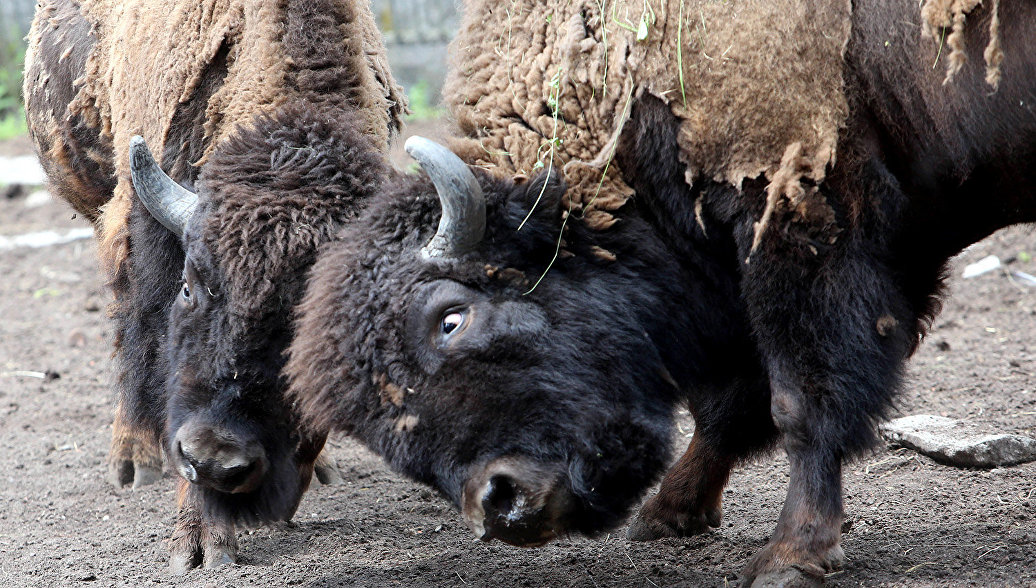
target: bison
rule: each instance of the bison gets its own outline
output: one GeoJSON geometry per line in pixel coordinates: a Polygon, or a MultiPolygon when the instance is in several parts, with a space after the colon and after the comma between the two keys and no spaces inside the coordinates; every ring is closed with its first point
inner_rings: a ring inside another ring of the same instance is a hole
{"type": "Polygon", "coordinates": [[[471,0],[454,51],[455,65],[446,95],[464,134],[450,149],[416,138],[407,145],[428,176],[390,182],[337,240],[321,249],[301,308],[288,364],[289,392],[309,427],[346,431],[362,440],[398,470],[443,492],[478,537],[531,547],[568,533],[599,534],[619,524],[668,464],[673,408],[687,402],[696,423],[692,441],[628,529],[635,541],[700,533],[721,524],[721,494],[732,468],[754,455],[781,445],[789,456],[791,481],[776,530],[741,575],[744,585],[816,584],[843,562],[841,464],[876,444],[875,426],[890,410],[907,360],[937,312],[948,258],[1001,227],[1036,220],[1036,122],[1031,103],[1036,84],[1036,11],[1029,2],[925,3],[923,17],[916,2],[672,2],[649,13],[644,2],[617,9],[596,2],[496,3],[471,0]],[[947,32],[957,61],[992,38],[985,57],[952,66],[948,84],[937,60],[947,32]],[[716,47],[686,33],[700,17],[716,47]],[[763,29],[724,30],[723,23],[763,29]]]}
{"type": "Polygon", "coordinates": [[[329,240],[386,178],[382,154],[405,113],[405,99],[386,69],[384,48],[368,6],[352,0],[290,0],[283,3],[72,0],[48,0],[40,4],[31,34],[25,81],[27,111],[33,138],[53,190],[96,225],[102,266],[114,292],[118,402],[109,461],[115,484],[145,484],[161,475],[162,453],[178,478],[179,515],[170,545],[173,572],[235,561],[237,550],[235,525],[290,519],[314,472],[326,482],[339,476],[332,459],[317,460],[327,435],[299,431],[296,415],[284,398],[280,371],[291,335],[293,311],[319,244],[329,240]],[[145,136],[160,157],[156,163],[143,140],[145,136]]]}

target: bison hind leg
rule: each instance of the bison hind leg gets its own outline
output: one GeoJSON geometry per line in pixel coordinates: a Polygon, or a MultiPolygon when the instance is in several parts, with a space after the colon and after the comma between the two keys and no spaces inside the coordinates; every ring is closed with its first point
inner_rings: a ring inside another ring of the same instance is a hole
{"type": "Polygon", "coordinates": [[[314,463],[314,473],[319,482],[324,485],[337,485],[342,484],[344,480],[339,466],[334,458],[329,455],[327,451],[322,451],[314,463]]]}
{"type": "Polygon", "coordinates": [[[648,541],[668,537],[683,537],[704,533],[719,526],[722,520],[722,493],[732,468],[757,452],[771,448],[777,438],[777,431],[770,416],[768,381],[760,365],[753,371],[747,362],[739,365],[740,374],[730,379],[727,385],[696,395],[691,401],[691,411],[695,418],[695,431],[686,452],[667,472],[657,493],[644,504],[627,531],[627,538],[637,541],[648,541]]]}

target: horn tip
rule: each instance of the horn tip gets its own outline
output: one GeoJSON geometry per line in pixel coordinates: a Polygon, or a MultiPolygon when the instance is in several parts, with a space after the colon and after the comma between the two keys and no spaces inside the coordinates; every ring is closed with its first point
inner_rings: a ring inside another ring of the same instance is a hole
{"type": "Polygon", "coordinates": [[[428,139],[417,135],[413,135],[406,140],[404,146],[405,151],[413,158],[415,151],[420,151],[422,147],[427,148],[428,144],[435,144],[428,139]]]}
{"type": "Polygon", "coordinates": [[[145,141],[141,135],[135,135],[130,139],[129,150],[130,160],[133,168],[139,168],[144,165],[148,164],[152,157],[145,141]]]}

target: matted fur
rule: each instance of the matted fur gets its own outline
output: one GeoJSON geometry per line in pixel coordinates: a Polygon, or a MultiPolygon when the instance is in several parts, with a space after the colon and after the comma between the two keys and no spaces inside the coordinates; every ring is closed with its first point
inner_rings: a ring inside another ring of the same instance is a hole
{"type": "Polygon", "coordinates": [[[235,134],[222,143],[199,179],[199,186],[213,196],[205,204],[202,240],[218,265],[222,275],[221,284],[233,318],[231,340],[252,339],[270,323],[285,327],[285,316],[292,316],[294,304],[302,297],[308,271],[321,244],[331,241],[335,233],[378,191],[386,175],[382,155],[370,137],[355,132],[360,126],[352,112],[291,104],[279,110],[274,117],[261,117],[250,129],[235,134]]]}
{"type": "MultiPolygon", "coordinates": [[[[964,37],[964,28],[967,15],[982,4],[982,0],[925,0],[921,9],[922,19],[922,32],[924,36],[937,39],[940,44],[945,43],[949,51],[946,62],[946,75],[944,83],[950,82],[963,66],[967,59],[964,37]]],[[[999,86],[1001,74],[1000,66],[1005,56],[1000,45],[999,26],[999,0],[991,0],[989,27],[989,40],[983,55],[986,65],[986,82],[995,89],[999,86]]]]}
{"type": "Polygon", "coordinates": [[[711,0],[516,1],[473,0],[467,3],[462,27],[451,49],[454,64],[443,94],[466,137],[451,144],[464,159],[504,174],[529,174],[543,165],[564,168],[573,206],[583,209],[590,224],[601,229],[612,224],[611,214],[632,195],[611,158],[632,102],[646,93],[662,98],[681,121],[679,140],[686,179],[709,178],[740,186],[743,180],[765,175],[774,180],[792,145],[798,155],[773,186],[772,197],[798,198],[804,184],[818,184],[834,160],[839,131],[849,111],[843,89],[843,54],[849,34],[850,1],[793,0],[716,2],[711,0]]]}
{"type": "MultiPolygon", "coordinates": [[[[82,118],[111,143],[117,184],[98,221],[101,261],[113,281],[117,279],[128,250],[126,227],[132,190],[129,178],[128,145],[132,135],[142,134],[155,154],[163,153],[179,108],[196,94],[217,59],[225,57],[226,71],[205,105],[202,156],[188,164],[201,166],[215,147],[239,125],[248,124],[257,113],[270,112],[299,93],[321,93],[321,101],[337,101],[355,108],[376,148],[384,151],[390,136],[398,130],[406,107],[403,92],[390,76],[380,34],[369,10],[358,10],[353,1],[337,0],[332,3],[335,14],[322,13],[314,16],[339,19],[340,42],[326,41],[325,53],[309,54],[311,63],[299,63],[307,54],[292,55],[292,47],[306,41],[305,27],[288,27],[289,1],[231,0],[203,0],[199,2],[174,2],[166,0],[85,0],[79,5],[96,41],[86,61],[85,74],[76,84],[77,93],[65,116],[82,118]],[[331,82],[312,72],[321,69],[331,76],[331,82]],[[314,56],[325,63],[312,63],[314,56]]],[[[47,7],[42,8],[29,43],[36,46],[47,23],[47,7]]],[[[196,170],[182,177],[173,178],[189,182],[198,176],[196,170]]]]}

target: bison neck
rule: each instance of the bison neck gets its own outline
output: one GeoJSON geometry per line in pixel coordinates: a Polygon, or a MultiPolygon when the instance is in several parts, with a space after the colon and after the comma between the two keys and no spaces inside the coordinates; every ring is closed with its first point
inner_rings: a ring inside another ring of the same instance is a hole
{"type": "MultiPolygon", "coordinates": [[[[667,295],[655,310],[670,318],[652,336],[668,368],[683,393],[689,397],[721,391],[733,385],[756,386],[765,381],[762,363],[752,339],[740,293],[737,249],[733,235],[731,218],[722,219],[698,206],[697,202],[714,203],[729,201],[737,193],[713,185],[706,189],[692,188],[684,180],[684,165],[678,159],[677,137],[679,122],[663,102],[652,96],[646,96],[634,107],[616,155],[625,180],[637,194],[619,213],[647,222],[652,239],[660,239],[664,253],[678,278],[664,285],[667,295]]],[[[645,281],[656,276],[645,275],[645,281]]]]}

